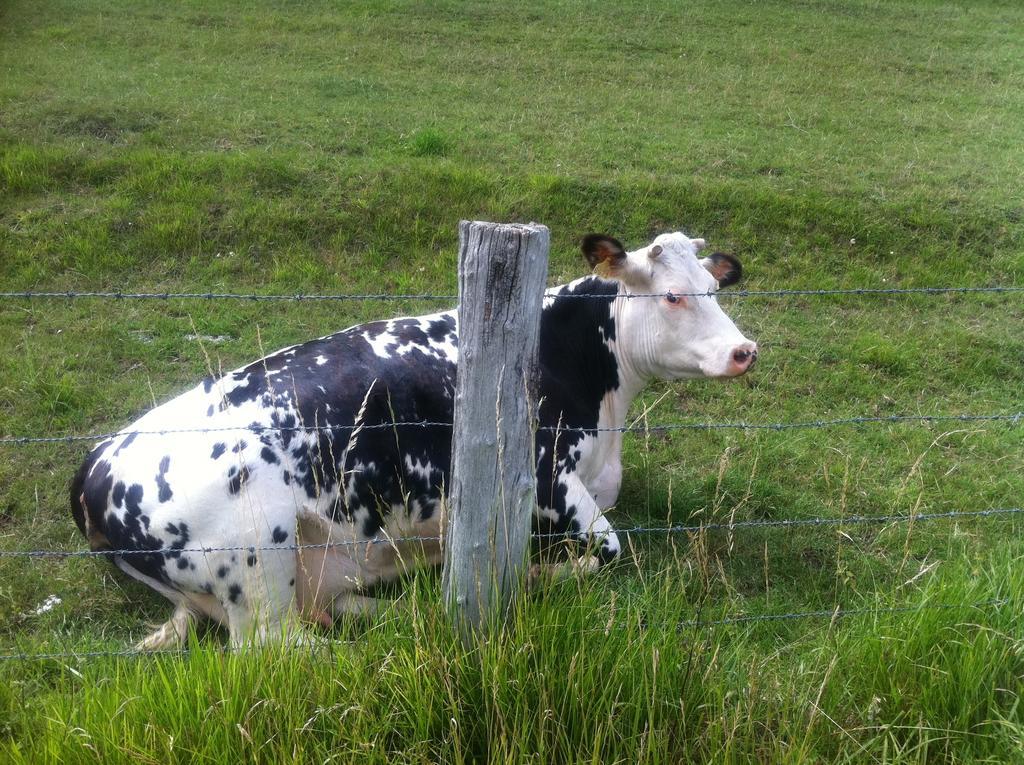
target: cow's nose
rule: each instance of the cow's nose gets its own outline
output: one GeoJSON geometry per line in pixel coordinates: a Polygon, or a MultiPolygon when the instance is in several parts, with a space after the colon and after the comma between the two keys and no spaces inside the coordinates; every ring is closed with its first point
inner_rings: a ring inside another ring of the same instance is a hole
{"type": "Polygon", "coordinates": [[[747,371],[753,366],[757,359],[758,355],[757,345],[754,343],[747,343],[736,348],[733,352],[732,359],[737,369],[737,373],[741,374],[747,371]]]}

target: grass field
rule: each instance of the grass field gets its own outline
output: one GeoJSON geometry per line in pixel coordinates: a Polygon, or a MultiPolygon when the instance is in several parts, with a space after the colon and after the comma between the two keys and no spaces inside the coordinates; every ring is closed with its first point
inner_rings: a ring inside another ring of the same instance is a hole
{"type": "MultiPolygon", "coordinates": [[[[682,229],[742,258],[749,289],[1024,285],[1024,8],[1010,2],[660,2],[417,3],[8,1],[0,7],[0,289],[453,294],[459,219],[542,221],[552,229],[551,283],[583,274],[579,237],[600,230],[636,248],[661,231],[682,229]]],[[[198,635],[188,656],[0,661],[0,762],[1001,762],[1024,761],[1023,520],[1009,515],[984,519],[632,537],[624,562],[588,581],[568,581],[517,602],[516,619],[478,651],[462,649],[440,614],[438,579],[427,572],[410,582],[399,610],[337,629],[338,646],[316,652],[221,653],[221,633],[198,635]],[[688,619],[878,607],[898,612],[679,628],[688,619]]],[[[635,410],[640,422],[797,421],[874,415],[1015,413],[1024,409],[1024,301],[1018,294],[722,299],[740,328],[764,349],[756,371],[737,383],[653,384],[635,410]]],[[[777,431],[687,431],[631,437],[625,447],[626,478],[613,525],[970,511],[1024,506],[1024,432],[1018,423],[962,422],[777,431]]],[[[227,370],[271,350],[365,320],[430,310],[437,302],[260,303],[205,301],[0,300],[0,436],[106,433],[194,383],[212,360],[227,370]]],[[[0,558],[0,652],[122,651],[170,611],[165,601],[96,560],[0,558]],[[62,602],[36,613],[51,594],[62,602]]],[[[82,549],[65,494],[84,445],[0,445],[0,549],[82,549]]]]}

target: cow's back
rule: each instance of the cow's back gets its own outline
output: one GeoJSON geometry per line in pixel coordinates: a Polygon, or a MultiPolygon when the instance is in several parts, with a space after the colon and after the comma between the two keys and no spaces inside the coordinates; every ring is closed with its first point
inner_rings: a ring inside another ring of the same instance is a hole
{"type": "Polygon", "coordinates": [[[406,513],[422,520],[437,513],[449,459],[451,431],[447,426],[389,426],[395,422],[451,422],[457,348],[456,318],[449,313],[366,324],[280,351],[217,379],[207,378],[195,388],[158,407],[92,451],[73,482],[70,496],[76,521],[95,549],[171,551],[130,555],[122,560],[145,576],[178,589],[204,591],[215,585],[225,566],[253,561],[256,552],[236,551],[213,567],[209,557],[175,551],[185,549],[262,547],[264,543],[295,545],[296,516],[318,516],[350,528],[352,539],[369,539],[380,531],[390,513],[406,513]]]}

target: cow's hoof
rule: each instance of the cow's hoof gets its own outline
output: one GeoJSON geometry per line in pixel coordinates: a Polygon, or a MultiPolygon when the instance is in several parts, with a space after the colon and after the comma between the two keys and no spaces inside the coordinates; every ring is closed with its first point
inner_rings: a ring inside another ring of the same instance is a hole
{"type": "Polygon", "coordinates": [[[147,652],[171,650],[182,647],[186,641],[189,629],[194,620],[194,615],[185,607],[179,604],[170,619],[141,641],[133,646],[132,650],[136,652],[147,652]]]}
{"type": "Polygon", "coordinates": [[[184,636],[179,636],[174,626],[169,621],[132,647],[133,652],[150,652],[171,650],[181,648],[184,643],[184,636]]]}

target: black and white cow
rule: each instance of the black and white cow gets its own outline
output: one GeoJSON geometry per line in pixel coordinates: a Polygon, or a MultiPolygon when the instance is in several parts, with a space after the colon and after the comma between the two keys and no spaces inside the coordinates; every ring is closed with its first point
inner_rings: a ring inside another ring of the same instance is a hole
{"type": "MultiPolygon", "coordinates": [[[[138,645],[145,650],[180,644],[193,617],[206,616],[227,625],[233,643],[291,633],[297,619],[328,621],[339,614],[371,612],[376,604],[365,588],[401,575],[409,561],[437,564],[442,558],[439,543],[401,538],[439,536],[441,499],[450,466],[450,426],[372,427],[394,422],[451,422],[458,350],[458,317],[452,312],[368,323],[280,351],[222,377],[204,379],[197,387],[156,408],[92,450],[70,486],[73,518],[94,550],[132,551],[112,554],[114,564],[177,604],[173,617],[138,645]],[[300,549],[295,544],[353,543],[300,549]],[[134,432],[187,431],[161,435],[134,432]]],[[[589,552],[579,561],[586,569],[616,558],[620,543],[602,512],[616,502],[621,480],[621,433],[598,430],[623,426],[631,402],[650,379],[727,378],[744,374],[757,359],[757,346],[745,338],[719,306],[712,293],[739,280],[741,269],[736,258],[718,253],[698,259],[705,242],[676,233],[659,236],[647,247],[628,253],[610,236],[588,235],[582,250],[597,274],[546,291],[540,330],[540,428],[536,437],[538,505],[534,530],[581,541],[589,552]],[[627,298],[631,293],[656,293],[659,297],[627,298]]]]}

